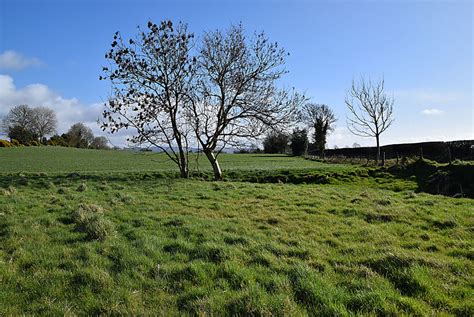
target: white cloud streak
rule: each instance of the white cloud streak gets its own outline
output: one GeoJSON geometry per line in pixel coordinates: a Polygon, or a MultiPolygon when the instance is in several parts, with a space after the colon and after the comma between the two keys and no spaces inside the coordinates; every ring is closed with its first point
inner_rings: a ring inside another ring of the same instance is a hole
{"type": "Polygon", "coordinates": [[[0,54],[0,69],[19,70],[34,66],[38,66],[42,64],[40,60],[36,58],[32,58],[26,57],[19,53],[12,50],[7,50],[0,54]]]}
{"type": "Polygon", "coordinates": [[[416,104],[446,104],[467,102],[471,97],[461,92],[454,92],[450,91],[438,92],[433,91],[424,89],[414,89],[412,90],[402,90],[393,92],[396,102],[399,101],[408,102],[416,104]]]}
{"type": "Polygon", "coordinates": [[[445,113],[444,111],[439,109],[432,108],[430,109],[425,109],[421,111],[423,115],[436,116],[441,115],[445,113]]]}

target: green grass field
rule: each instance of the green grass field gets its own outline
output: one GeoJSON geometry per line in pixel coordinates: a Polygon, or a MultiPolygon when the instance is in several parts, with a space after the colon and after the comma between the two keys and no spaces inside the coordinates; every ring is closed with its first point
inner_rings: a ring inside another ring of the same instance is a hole
{"type": "Polygon", "coordinates": [[[333,316],[356,315],[447,315],[470,316],[474,314],[473,242],[474,206],[472,199],[447,197],[414,192],[416,182],[384,176],[362,178],[353,176],[354,166],[331,165],[289,157],[233,155],[222,156],[228,171],[286,169],[328,171],[349,175],[329,184],[262,184],[235,181],[215,182],[195,179],[155,178],[153,173],[140,173],[134,178],[128,177],[132,171],[166,171],[159,155],[52,148],[0,149],[1,170],[0,181],[0,315],[122,314],[127,315],[306,315],[333,316]]]}
{"type": "MultiPolygon", "coordinates": [[[[163,171],[176,171],[176,165],[163,153],[136,152],[126,151],[105,151],[82,149],[45,146],[46,147],[0,148],[0,173],[32,172],[61,173],[79,172],[84,173],[104,172],[163,171]]],[[[220,154],[219,161],[223,170],[260,170],[283,169],[318,169],[332,171],[344,170],[350,166],[332,164],[323,164],[298,157],[292,157],[284,155],[254,155],[220,154]]],[[[190,170],[210,171],[211,167],[206,157],[202,155],[192,154],[190,158],[190,170]]]]}

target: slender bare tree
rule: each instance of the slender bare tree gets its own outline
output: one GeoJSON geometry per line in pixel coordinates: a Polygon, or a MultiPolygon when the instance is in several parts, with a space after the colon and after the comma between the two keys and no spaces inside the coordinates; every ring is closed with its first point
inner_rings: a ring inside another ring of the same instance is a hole
{"type": "Polygon", "coordinates": [[[326,104],[320,104],[308,103],[304,105],[302,110],[300,114],[301,119],[305,122],[315,131],[313,136],[316,148],[318,149],[319,155],[324,156],[324,151],[325,149],[327,136],[329,132],[334,130],[334,124],[337,120],[335,115],[333,111],[326,104]]]}
{"type": "Polygon", "coordinates": [[[56,113],[52,109],[45,107],[38,107],[32,109],[32,126],[33,132],[37,135],[40,142],[48,135],[55,133],[57,126],[57,120],[56,113]]]}
{"type": "Polygon", "coordinates": [[[301,95],[289,90],[281,90],[276,87],[276,81],[287,72],[283,67],[287,53],[275,43],[271,43],[263,33],[257,34],[250,40],[246,39],[243,26],[233,26],[225,32],[217,30],[204,35],[198,63],[197,89],[193,91],[189,111],[189,116],[197,141],[211,164],[214,172],[214,177],[218,180],[222,179],[222,173],[218,160],[218,156],[227,145],[237,145],[244,140],[255,138],[263,134],[270,126],[274,128],[286,125],[293,120],[296,108],[302,104],[305,98],[301,95]]]}
{"type": "Polygon", "coordinates": [[[394,98],[388,96],[384,91],[384,79],[374,82],[367,80],[362,77],[358,83],[353,80],[351,88],[346,95],[345,102],[350,112],[351,117],[347,117],[347,127],[353,134],[364,137],[375,137],[377,146],[377,153],[376,160],[378,165],[380,158],[380,135],[390,127],[393,122],[393,110],[394,98]]]}
{"type": "Polygon", "coordinates": [[[190,56],[193,34],[189,33],[185,24],[180,23],[174,27],[171,21],[164,21],[157,25],[150,21],[145,32],[139,29],[139,34],[135,39],[124,40],[118,31],[115,35],[111,49],[105,56],[110,62],[109,67],[102,68],[106,76],[99,79],[108,79],[112,82],[113,95],[107,103],[103,115],[102,129],[114,133],[122,129],[135,129],[135,135],[128,140],[139,145],[144,144],[154,146],[162,150],[179,168],[182,177],[188,177],[189,171],[188,146],[189,148],[188,136],[192,131],[188,123],[184,107],[192,93],[196,59],[190,56]]]}

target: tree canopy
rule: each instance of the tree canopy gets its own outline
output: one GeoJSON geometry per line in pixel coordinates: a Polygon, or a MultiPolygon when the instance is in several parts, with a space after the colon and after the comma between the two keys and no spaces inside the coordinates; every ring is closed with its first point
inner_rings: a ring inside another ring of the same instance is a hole
{"type": "Polygon", "coordinates": [[[124,40],[119,32],[115,34],[110,51],[105,54],[111,65],[103,68],[105,75],[99,78],[110,80],[112,87],[112,94],[104,110],[102,128],[114,133],[122,129],[134,129],[134,136],[128,140],[137,144],[148,144],[158,147],[177,164],[183,177],[188,177],[188,151],[191,143],[200,148],[212,165],[216,179],[222,179],[222,172],[217,157],[226,146],[239,144],[243,141],[262,135],[268,126],[276,127],[287,124],[293,120],[297,109],[305,98],[293,90],[285,90],[277,87],[277,82],[286,72],[284,66],[287,52],[271,41],[261,32],[248,40],[241,25],[231,27],[225,31],[218,30],[204,33],[197,45],[194,41],[194,35],[189,33],[185,24],[180,23],[175,26],[171,21],[163,21],[159,25],[149,22],[146,31],[139,30],[139,34],[135,39],[124,40]]]}

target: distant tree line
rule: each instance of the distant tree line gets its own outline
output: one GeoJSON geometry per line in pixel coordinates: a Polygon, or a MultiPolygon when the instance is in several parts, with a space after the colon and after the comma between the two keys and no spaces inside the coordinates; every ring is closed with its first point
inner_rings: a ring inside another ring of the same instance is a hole
{"type": "Polygon", "coordinates": [[[298,113],[296,124],[306,128],[298,127],[294,128],[291,134],[283,131],[277,131],[273,129],[266,135],[263,141],[263,148],[265,153],[290,153],[297,156],[304,155],[307,153],[309,146],[315,148],[318,155],[323,156],[326,146],[326,140],[329,133],[334,130],[334,124],[336,121],[336,117],[333,111],[326,104],[306,103],[298,113]],[[308,136],[308,132],[310,129],[313,131],[311,144],[308,136]]]}
{"type": "MultiPolygon", "coordinates": [[[[402,160],[408,157],[423,157],[423,158],[439,162],[449,162],[457,159],[460,160],[474,160],[474,140],[464,140],[462,141],[436,142],[407,143],[405,144],[396,144],[381,146],[380,149],[386,159],[398,159],[402,160]]],[[[332,156],[350,158],[375,160],[377,153],[377,147],[359,147],[353,146],[353,148],[327,149],[326,151],[328,156],[332,156]]]]}
{"type": "Polygon", "coordinates": [[[38,144],[44,141],[47,135],[54,133],[57,127],[57,119],[53,110],[43,107],[32,108],[27,105],[20,105],[11,109],[8,113],[2,120],[2,131],[7,134],[11,141],[16,140],[21,144],[25,145],[34,144],[38,144]]]}
{"type": "Polygon", "coordinates": [[[21,146],[34,146],[45,145],[99,149],[109,149],[107,137],[101,136],[95,136],[90,128],[81,123],[77,123],[71,126],[67,133],[60,135],[56,134],[57,124],[57,118],[55,113],[52,109],[45,107],[39,107],[33,108],[27,105],[19,105],[12,108],[2,120],[1,125],[2,132],[7,135],[10,141],[1,140],[0,147],[21,146]]]}

